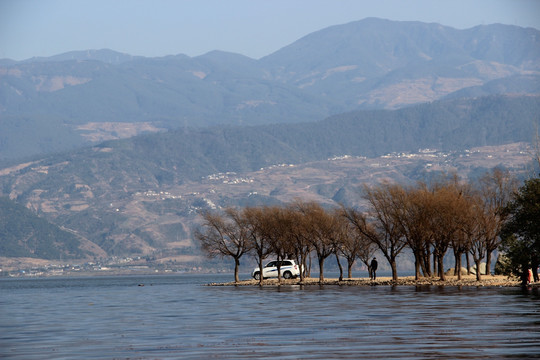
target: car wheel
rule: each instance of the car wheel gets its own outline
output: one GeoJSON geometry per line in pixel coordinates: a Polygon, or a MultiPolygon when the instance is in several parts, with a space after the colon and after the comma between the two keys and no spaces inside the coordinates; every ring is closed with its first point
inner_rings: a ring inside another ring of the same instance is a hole
{"type": "Polygon", "coordinates": [[[287,279],[291,279],[293,277],[291,272],[290,271],[286,271],[283,275],[284,278],[287,279]]]}
{"type": "Polygon", "coordinates": [[[260,280],[260,272],[256,272],[253,276],[255,280],[260,280]]]}

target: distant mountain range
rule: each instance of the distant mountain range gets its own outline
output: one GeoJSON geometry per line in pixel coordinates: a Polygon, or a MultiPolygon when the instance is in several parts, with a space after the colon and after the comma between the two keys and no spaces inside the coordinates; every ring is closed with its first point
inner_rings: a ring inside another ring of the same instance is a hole
{"type": "Polygon", "coordinates": [[[193,58],[183,55],[154,58],[137,57],[108,50],[88,50],[22,61],[0,60],[0,257],[72,258],[135,255],[153,255],[180,262],[199,258],[200,253],[191,236],[201,210],[221,207],[284,203],[298,196],[330,205],[363,206],[358,186],[384,178],[404,182],[428,178],[440,171],[453,171],[472,178],[497,165],[519,174],[527,170],[532,158],[528,144],[536,139],[540,118],[540,30],[493,24],[460,31],[436,24],[367,19],[317,31],[258,61],[238,54],[215,51],[193,58]]]}
{"type": "Polygon", "coordinates": [[[34,58],[20,62],[0,60],[0,160],[9,160],[70,149],[111,139],[125,138],[138,134],[212,125],[253,125],[318,121],[332,115],[363,109],[393,109],[448,98],[474,97],[498,94],[540,94],[540,30],[503,25],[489,25],[460,30],[435,24],[390,21],[371,18],[321,30],[311,34],[259,60],[255,60],[241,55],[216,51],[194,58],[182,55],[153,58],[136,57],[107,50],[92,50],[66,53],[48,58],[34,58]]]}
{"type": "MultiPolygon", "coordinates": [[[[0,169],[0,195],[26,206],[40,216],[74,234],[86,253],[98,255],[143,255],[159,253],[173,256],[200,255],[191,235],[201,210],[220,207],[284,203],[298,197],[317,200],[325,204],[359,206],[361,202],[359,185],[385,178],[408,182],[427,178],[438,171],[457,171],[463,176],[475,177],[493,166],[502,166],[516,173],[523,172],[532,158],[525,144],[533,141],[540,112],[540,96],[507,96],[497,95],[473,99],[443,100],[396,110],[363,110],[337,115],[318,122],[248,126],[218,126],[206,128],[187,128],[117,140],[110,140],[97,145],[63,153],[41,157],[0,169]],[[482,157],[477,157],[473,148],[489,146],[482,157]],[[388,153],[413,155],[380,157],[388,153]]],[[[75,252],[64,250],[64,257],[75,252]]]]}

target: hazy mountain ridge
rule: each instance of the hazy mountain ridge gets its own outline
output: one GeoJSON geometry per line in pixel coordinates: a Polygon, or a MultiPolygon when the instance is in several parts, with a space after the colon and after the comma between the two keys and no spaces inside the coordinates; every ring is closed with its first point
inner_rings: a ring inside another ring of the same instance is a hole
{"type": "Polygon", "coordinates": [[[0,193],[49,221],[72,235],[62,244],[45,241],[30,248],[8,242],[12,256],[40,256],[31,253],[43,245],[42,257],[133,254],[200,255],[190,236],[199,210],[230,206],[284,203],[297,196],[330,204],[359,205],[359,185],[385,177],[405,182],[427,177],[439,170],[455,170],[465,176],[474,176],[491,167],[501,165],[522,173],[530,159],[526,143],[533,140],[540,112],[540,31],[504,25],[491,25],[459,30],[435,24],[368,19],[317,31],[260,60],[216,50],[197,57],[179,55],[156,58],[137,57],[108,50],[70,52],[49,58],[36,58],[20,62],[0,60],[0,160],[11,164],[0,170],[0,193]],[[55,155],[38,155],[55,150],[55,155]],[[24,162],[13,159],[29,156],[24,162]]]}
{"type": "Polygon", "coordinates": [[[97,61],[109,64],[119,64],[137,59],[142,57],[127,54],[108,49],[102,49],[98,50],[90,50],[72,51],[48,57],[35,57],[21,61],[26,63],[37,62],[63,62],[72,60],[75,61],[97,61]]]}
{"type": "Polygon", "coordinates": [[[59,151],[91,143],[92,139],[119,138],[146,131],[221,124],[230,125],[249,125],[302,122],[322,120],[328,116],[358,109],[393,109],[417,103],[432,101],[455,94],[462,96],[512,93],[523,94],[537,94],[540,81],[540,30],[503,25],[487,25],[465,30],[417,22],[399,22],[377,19],[366,19],[317,31],[259,60],[251,59],[242,55],[216,51],[196,57],[181,55],[152,58],[137,57],[108,50],[70,52],[49,58],[36,58],[21,62],[0,61],[0,159],[9,159],[47,152],[59,151]],[[91,123],[124,123],[125,133],[113,130],[94,136],[91,123]],[[143,130],[135,124],[141,122],[150,125],[143,130]]]}
{"type": "Polygon", "coordinates": [[[372,181],[383,176],[402,181],[412,181],[425,176],[426,170],[448,170],[456,167],[468,175],[499,164],[520,171],[531,157],[520,147],[490,159],[484,158],[476,163],[459,155],[435,157],[428,154],[404,159],[404,163],[394,163],[376,157],[391,152],[415,153],[422,148],[438,149],[449,153],[486,145],[497,146],[513,143],[530,143],[540,109],[540,97],[491,96],[485,98],[442,101],[395,110],[358,111],[335,116],[319,122],[234,127],[188,128],[120,140],[108,141],[96,146],[46,157],[0,170],[0,194],[28,207],[51,222],[71,230],[92,242],[99,251],[110,255],[147,254],[165,249],[169,254],[193,254],[196,250],[191,241],[191,232],[200,209],[227,206],[279,203],[292,200],[296,196],[332,204],[339,202],[354,205],[359,201],[358,186],[364,181],[372,181]],[[503,156],[518,160],[502,162],[503,156]]]}
{"type": "Polygon", "coordinates": [[[285,82],[291,82],[308,90],[319,93],[334,90],[331,82],[325,80],[330,76],[342,75],[342,82],[348,81],[350,86],[348,93],[349,102],[361,105],[375,105],[386,108],[393,108],[417,102],[431,101],[463,88],[480,85],[487,81],[517,74],[533,73],[538,75],[540,48],[536,30],[500,25],[479,26],[468,30],[458,30],[440,25],[415,22],[399,22],[369,18],[362,21],[331,27],[308,35],[261,60],[285,82]],[[398,92],[413,92],[400,100],[398,92]]]}

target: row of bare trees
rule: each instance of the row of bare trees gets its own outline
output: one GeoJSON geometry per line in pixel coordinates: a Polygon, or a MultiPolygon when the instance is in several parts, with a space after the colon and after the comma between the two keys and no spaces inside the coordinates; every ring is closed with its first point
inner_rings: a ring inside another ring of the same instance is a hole
{"type": "MultiPolygon", "coordinates": [[[[500,245],[499,233],[505,218],[503,210],[517,186],[516,181],[505,171],[495,169],[474,183],[463,182],[456,176],[446,175],[430,183],[418,183],[412,186],[406,186],[393,183],[385,183],[363,188],[367,211],[344,207],[328,209],[315,202],[305,202],[298,199],[285,206],[246,207],[242,209],[228,208],[221,212],[203,212],[203,226],[196,231],[196,238],[201,242],[202,248],[209,256],[231,256],[235,262],[235,281],[239,281],[239,268],[240,258],[247,253],[255,255],[262,273],[263,260],[271,255],[281,261],[287,258],[294,259],[306,269],[311,253],[316,256],[319,267],[319,282],[324,281],[324,261],[334,255],[340,270],[340,280],[344,276],[340,259],[346,259],[349,279],[355,262],[358,258],[369,268],[369,261],[375,252],[379,251],[387,260],[392,270],[392,279],[397,280],[397,258],[404,249],[408,248],[414,253],[416,278],[422,276],[436,276],[445,281],[443,260],[450,248],[454,251],[456,275],[461,279],[461,260],[464,254],[471,255],[476,265],[476,278],[480,279],[480,262],[485,258],[488,271],[491,265],[491,255],[500,245]]],[[[306,275],[302,271],[301,280],[306,275]]]]}
{"type": "MultiPolygon", "coordinates": [[[[308,262],[310,254],[316,254],[320,271],[320,281],[324,281],[324,260],[334,254],[341,269],[340,255],[348,261],[348,276],[351,277],[353,264],[359,257],[366,265],[375,250],[375,246],[362,234],[356,231],[344,215],[344,211],[338,208],[330,210],[325,209],[319,203],[296,200],[287,206],[246,207],[242,209],[228,208],[221,213],[207,212],[202,214],[204,220],[202,228],[196,231],[196,238],[200,241],[203,250],[209,257],[222,256],[232,257],[235,262],[235,281],[239,282],[239,270],[240,258],[247,253],[253,254],[256,258],[262,273],[263,260],[269,256],[275,256],[277,260],[294,259],[305,269],[309,269],[308,262]]],[[[300,276],[301,282],[307,273],[301,271],[300,276]]]]}

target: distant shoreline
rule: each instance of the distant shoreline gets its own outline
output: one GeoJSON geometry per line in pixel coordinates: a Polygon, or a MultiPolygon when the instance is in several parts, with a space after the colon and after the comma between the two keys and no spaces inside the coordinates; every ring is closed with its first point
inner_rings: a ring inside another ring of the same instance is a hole
{"type": "MultiPolygon", "coordinates": [[[[438,277],[422,278],[415,280],[414,276],[409,276],[401,277],[395,282],[389,277],[382,277],[372,281],[368,278],[358,278],[344,279],[340,281],[336,278],[331,278],[325,279],[322,285],[349,286],[418,286],[469,287],[521,287],[520,279],[512,278],[502,275],[483,275],[481,281],[477,281],[475,275],[464,275],[460,281],[456,276],[447,276],[445,281],[441,281],[438,277]]],[[[321,285],[318,278],[306,278],[302,283],[298,277],[297,279],[281,279],[281,283],[278,283],[277,279],[265,279],[262,286],[292,286],[297,285],[302,286],[321,285]]],[[[234,281],[222,283],[212,283],[206,285],[210,286],[259,286],[259,280],[242,280],[236,284],[234,281]]],[[[533,283],[529,285],[535,287],[540,287],[540,283],[533,283]]]]}

